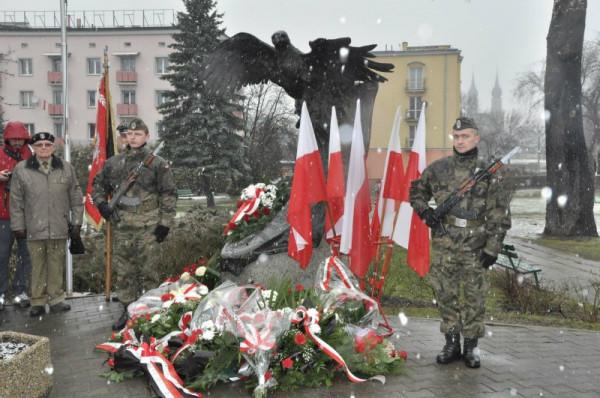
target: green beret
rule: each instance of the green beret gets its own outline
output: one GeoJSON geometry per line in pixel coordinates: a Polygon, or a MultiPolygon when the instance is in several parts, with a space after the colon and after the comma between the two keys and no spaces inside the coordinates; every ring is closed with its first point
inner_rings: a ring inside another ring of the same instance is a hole
{"type": "Polygon", "coordinates": [[[131,130],[143,130],[147,133],[150,131],[142,119],[138,118],[134,118],[129,122],[128,129],[131,130]]]}
{"type": "Polygon", "coordinates": [[[477,130],[478,128],[474,120],[470,118],[464,117],[459,117],[461,118],[457,118],[452,128],[455,130],[473,129],[477,130]]]}

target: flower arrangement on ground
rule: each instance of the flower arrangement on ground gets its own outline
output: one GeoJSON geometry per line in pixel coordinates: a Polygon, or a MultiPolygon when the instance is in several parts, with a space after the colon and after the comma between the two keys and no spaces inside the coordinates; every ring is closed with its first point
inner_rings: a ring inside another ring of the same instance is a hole
{"type": "Polygon", "coordinates": [[[139,299],[147,308],[145,314],[133,303],[136,312],[125,328],[97,348],[110,353],[111,379],[116,380],[141,372],[149,376],[156,391],[163,397],[199,396],[218,382],[245,381],[255,397],[265,397],[270,389],[292,390],[299,387],[331,386],[337,372],[342,371],[353,383],[370,380],[385,381],[384,374],[393,374],[402,371],[405,356],[389,340],[390,330],[375,301],[362,293],[346,266],[337,257],[330,257],[320,265],[314,288],[283,281],[269,289],[255,285],[239,285],[226,281],[206,292],[203,279],[207,273],[184,271],[177,281],[170,281],[139,299]]]}

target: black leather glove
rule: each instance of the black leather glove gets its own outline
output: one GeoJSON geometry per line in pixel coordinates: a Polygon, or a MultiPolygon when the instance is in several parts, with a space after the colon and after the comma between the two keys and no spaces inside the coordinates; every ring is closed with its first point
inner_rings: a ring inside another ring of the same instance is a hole
{"type": "Polygon", "coordinates": [[[85,247],[83,243],[80,235],[81,229],[81,225],[69,225],[69,236],[70,240],[69,249],[70,253],[76,255],[85,253],[85,247]]]}
{"type": "Polygon", "coordinates": [[[21,239],[25,239],[27,238],[27,234],[26,230],[20,230],[18,231],[13,231],[13,236],[14,234],[15,239],[19,240],[21,239]]]}
{"type": "Polygon", "coordinates": [[[441,223],[441,222],[440,218],[436,215],[433,209],[429,208],[428,208],[420,214],[420,218],[432,229],[436,229],[440,227],[441,223]]]}
{"type": "Polygon", "coordinates": [[[113,214],[113,210],[111,209],[110,208],[107,202],[102,202],[97,205],[97,207],[100,213],[105,220],[109,220],[112,214],[113,214]]]}
{"type": "Polygon", "coordinates": [[[156,240],[159,244],[160,243],[164,241],[169,232],[170,228],[162,225],[158,224],[155,229],[154,234],[156,236],[156,240]]]}
{"type": "Polygon", "coordinates": [[[487,252],[482,251],[480,255],[480,261],[483,267],[487,269],[492,266],[496,262],[497,258],[497,256],[493,256],[486,253],[487,252]]]}

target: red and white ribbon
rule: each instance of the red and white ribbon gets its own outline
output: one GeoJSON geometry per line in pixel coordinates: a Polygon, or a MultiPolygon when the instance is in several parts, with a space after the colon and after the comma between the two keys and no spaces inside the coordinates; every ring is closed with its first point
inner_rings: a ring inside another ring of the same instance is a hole
{"type": "Polygon", "coordinates": [[[320,282],[320,286],[322,290],[327,291],[329,290],[329,285],[333,271],[337,273],[345,287],[352,290],[358,290],[353,284],[350,277],[338,257],[334,256],[329,256],[325,261],[325,267],[322,278],[320,282]]]}

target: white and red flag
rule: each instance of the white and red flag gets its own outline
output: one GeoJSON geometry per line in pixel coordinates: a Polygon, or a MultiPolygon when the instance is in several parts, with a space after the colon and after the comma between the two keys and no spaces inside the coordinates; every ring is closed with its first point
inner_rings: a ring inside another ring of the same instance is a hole
{"type": "Polygon", "coordinates": [[[312,231],[311,206],[318,202],[326,200],[326,188],[322,163],[306,103],[303,103],[302,107],[297,152],[288,210],[287,220],[290,226],[288,249],[288,255],[297,261],[303,269],[308,266],[312,253],[312,231]]]}
{"type": "Polygon", "coordinates": [[[336,114],[335,107],[332,108],[330,127],[328,168],[327,187],[326,185],[328,206],[328,214],[325,220],[325,227],[326,239],[329,241],[335,237],[341,235],[344,210],[344,200],[345,190],[343,160],[342,157],[340,135],[336,114]]]}
{"type": "Polygon", "coordinates": [[[404,175],[404,170],[402,154],[400,142],[400,132],[401,116],[400,107],[398,107],[396,113],[389,141],[387,154],[384,167],[384,174],[382,180],[378,199],[372,222],[372,230],[373,238],[384,237],[390,237],[392,234],[396,211],[401,200],[404,175]]]}
{"type": "Polygon", "coordinates": [[[367,272],[371,261],[375,252],[371,235],[369,218],[370,210],[370,196],[366,168],[366,160],[360,112],[360,99],[357,103],[349,164],[349,168],[344,209],[343,225],[340,251],[350,256],[350,268],[359,278],[363,278],[367,272]]]}
{"type": "Polygon", "coordinates": [[[408,248],[407,261],[408,265],[421,277],[425,276],[429,270],[429,262],[430,258],[429,247],[429,228],[414,211],[410,205],[408,192],[412,181],[420,178],[426,166],[426,122],[425,115],[426,105],[423,103],[405,175],[401,203],[397,222],[394,230],[393,237],[394,242],[403,247],[408,248]]]}
{"type": "Polygon", "coordinates": [[[111,98],[109,89],[108,68],[106,66],[99,86],[97,100],[96,130],[94,140],[95,149],[94,150],[92,163],[90,168],[85,198],[85,212],[87,220],[97,229],[101,228],[102,217],[93,202],[91,196],[94,178],[104,166],[105,161],[116,153],[116,138],[114,132],[111,105],[111,98]]]}

